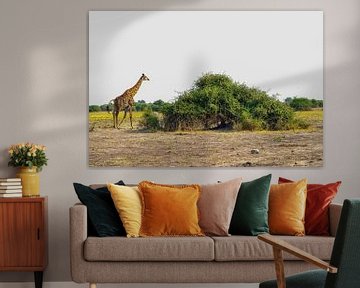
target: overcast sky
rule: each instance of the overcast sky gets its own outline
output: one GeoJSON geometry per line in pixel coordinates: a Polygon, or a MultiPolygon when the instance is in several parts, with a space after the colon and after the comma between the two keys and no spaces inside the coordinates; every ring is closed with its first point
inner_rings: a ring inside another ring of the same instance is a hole
{"type": "Polygon", "coordinates": [[[90,11],[89,16],[89,104],[103,104],[120,95],[128,88],[134,85],[143,72],[151,79],[143,84],[134,99],[150,102],[160,99],[165,101],[172,100],[181,92],[190,88],[195,80],[204,73],[210,72],[227,74],[235,81],[258,87],[272,94],[280,94],[279,99],[293,96],[323,99],[323,13],[318,11],[156,11],[90,11]]]}

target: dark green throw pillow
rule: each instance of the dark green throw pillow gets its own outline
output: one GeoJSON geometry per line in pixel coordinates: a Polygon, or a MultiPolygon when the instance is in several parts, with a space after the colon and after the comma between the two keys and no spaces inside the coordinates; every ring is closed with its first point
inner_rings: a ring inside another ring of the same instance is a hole
{"type": "Polygon", "coordinates": [[[268,205],[269,193],[271,178],[271,174],[267,175],[249,182],[242,182],[237,198],[229,229],[229,233],[233,235],[251,235],[255,236],[262,233],[269,233],[268,220],[268,205]]]}
{"type": "MultiPolygon", "coordinates": [[[[76,193],[79,199],[87,208],[89,228],[89,235],[94,234],[94,236],[104,237],[109,236],[126,236],[126,233],[121,221],[118,213],[115,207],[110,193],[106,187],[95,189],[89,187],[78,183],[73,183],[76,193]]],[[[123,181],[118,181],[120,182],[114,183],[117,185],[125,185],[123,181]]]]}

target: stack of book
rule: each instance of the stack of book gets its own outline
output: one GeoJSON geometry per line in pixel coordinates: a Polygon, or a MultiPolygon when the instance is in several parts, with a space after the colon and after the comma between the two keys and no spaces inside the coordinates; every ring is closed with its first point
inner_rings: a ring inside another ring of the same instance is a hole
{"type": "Polygon", "coordinates": [[[21,179],[19,178],[0,178],[0,198],[9,197],[22,197],[22,190],[21,179]]]}

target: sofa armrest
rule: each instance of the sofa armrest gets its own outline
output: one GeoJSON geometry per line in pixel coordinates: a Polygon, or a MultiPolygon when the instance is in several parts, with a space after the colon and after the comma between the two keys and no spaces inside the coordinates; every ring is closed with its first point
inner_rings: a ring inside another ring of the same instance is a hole
{"type": "Polygon", "coordinates": [[[331,203],[329,208],[329,212],[330,230],[330,235],[334,237],[336,236],[336,234],[340,218],[342,208],[342,204],[331,203]]]}
{"type": "Polygon", "coordinates": [[[87,206],[80,204],[76,204],[69,209],[70,231],[70,260],[71,274],[73,281],[80,283],[85,282],[86,276],[86,265],[85,260],[83,254],[83,246],[84,242],[87,238],[87,206]]]}

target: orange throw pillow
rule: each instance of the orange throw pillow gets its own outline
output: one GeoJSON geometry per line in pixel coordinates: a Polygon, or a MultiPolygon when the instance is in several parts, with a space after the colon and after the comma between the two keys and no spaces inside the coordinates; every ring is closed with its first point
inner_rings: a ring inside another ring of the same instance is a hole
{"type": "Polygon", "coordinates": [[[141,192],[142,202],[142,222],[140,232],[140,236],[198,236],[204,236],[198,223],[199,221],[197,204],[200,194],[200,185],[189,185],[177,186],[157,184],[143,180],[138,187],[141,192]]]}
{"type": "Polygon", "coordinates": [[[269,197],[269,228],[271,234],[289,235],[302,236],[305,234],[305,229],[304,224],[307,190],[307,180],[304,179],[297,182],[281,184],[275,184],[271,185],[269,197]]]}
{"type": "MultiPolygon", "coordinates": [[[[326,184],[307,184],[307,198],[306,202],[305,223],[305,232],[307,235],[330,236],[329,229],[330,226],[329,221],[329,207],[336,194],[341,183],[339,180],[338,182],[326,184]]],[[[286,183],[292,183],[293,181],[285,178],[279,177],[278,184],[286,183]]]]}

